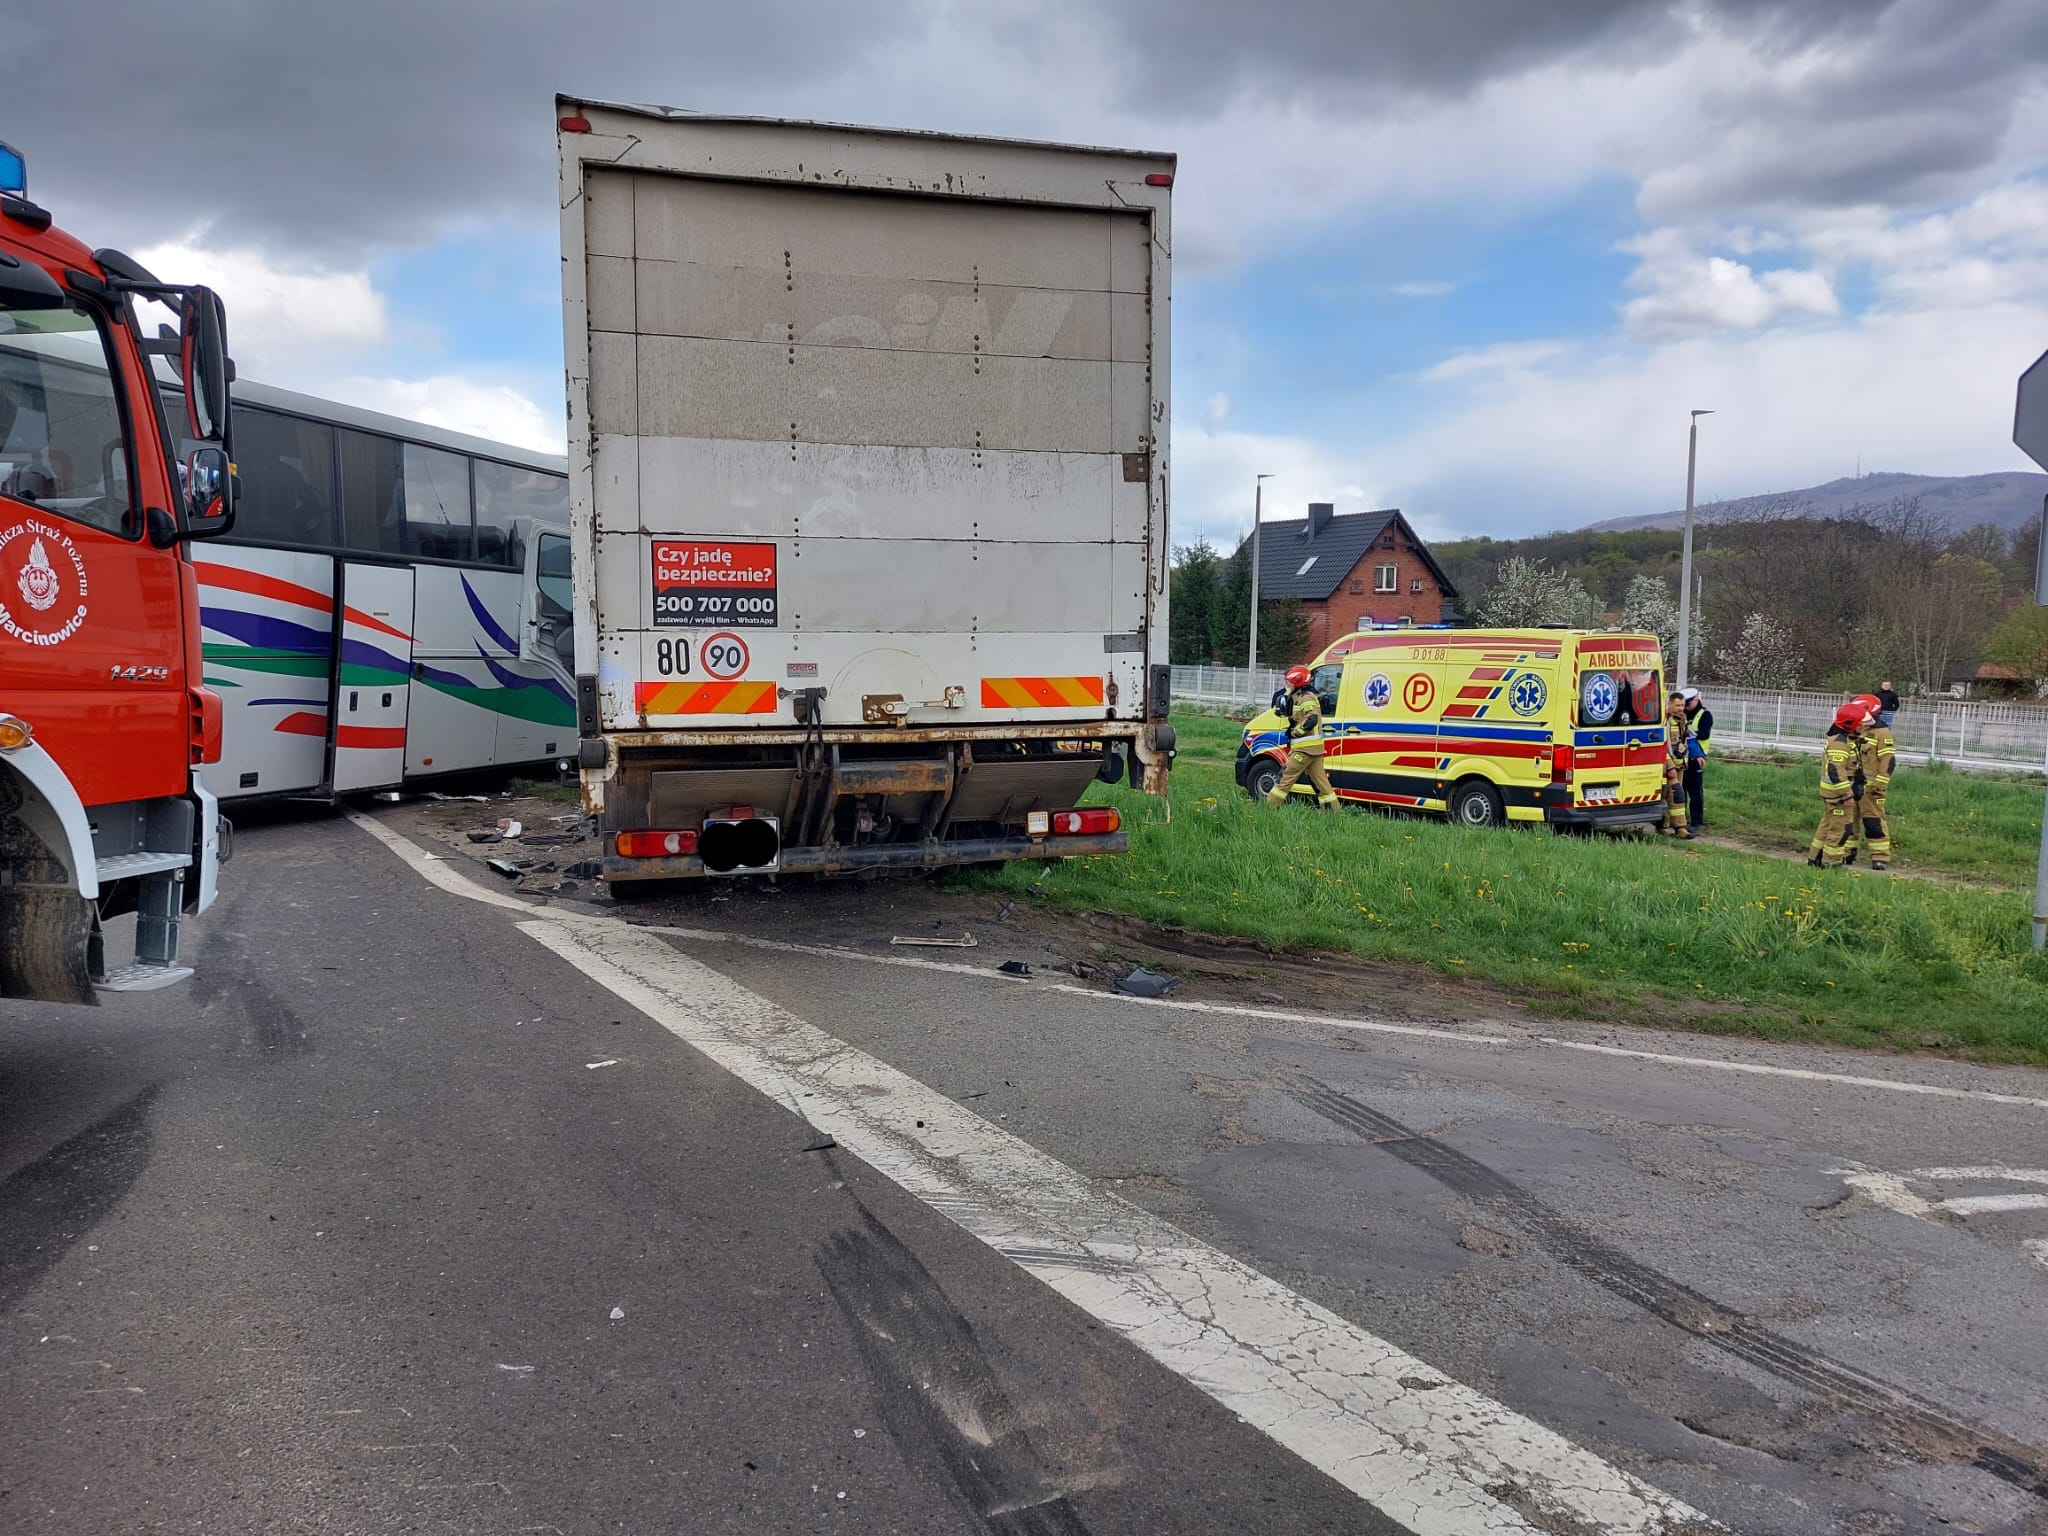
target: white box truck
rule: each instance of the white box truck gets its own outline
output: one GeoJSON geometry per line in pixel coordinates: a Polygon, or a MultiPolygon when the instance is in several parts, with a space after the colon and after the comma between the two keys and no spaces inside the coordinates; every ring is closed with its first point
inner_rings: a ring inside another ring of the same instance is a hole
{"type": "Polygon", "coordinates": [[[580,760],[586,806],[602,820],[607,880],[620,882],[770,871],[842,872],[1121,851],[1127,845],[1113,809],[1077,805],[1097,777],[1163,792],[1172,751],[1167,646],[1167,450],[1171,155],[732,117],[557,99],[580,760]]]}

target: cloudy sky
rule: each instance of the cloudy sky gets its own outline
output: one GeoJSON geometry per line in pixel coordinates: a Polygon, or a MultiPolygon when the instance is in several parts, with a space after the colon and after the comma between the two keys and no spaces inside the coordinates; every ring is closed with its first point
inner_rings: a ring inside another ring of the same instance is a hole
{"type": "Polygon", "coordinates": [[[1711,406],[1702,446],[1701,499],[1815,484],[1862,468],[1952,474],[2031,467],[2008,442],[2014,375],[2048,345],[2048,5],[2041,0],[1086,0],[582,0],[358,0],[346,5],[260,0],[74,0],[7,23],[0,134],[30,156],[32,192],[89,242],[124,245],[168,277],[210,280],[228,295],[235,348],[247,376],[541,447],[562,444],[552,96],[554,92],[700,108],[1176,150],[1175,537],[1232,541],[1248,522],[1253,475],[1269,471],[1268,507],[1402,505],[1428,533],[1526,533],[1680,502],[1687,409],[1711,406]]]}

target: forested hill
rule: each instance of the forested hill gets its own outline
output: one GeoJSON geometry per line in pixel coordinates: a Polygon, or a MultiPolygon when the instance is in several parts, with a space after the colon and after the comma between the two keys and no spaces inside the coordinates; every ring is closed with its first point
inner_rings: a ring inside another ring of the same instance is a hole
{"type": "MultiPolygon", "coordinates": [[[[1696,521],[1752,520],[1761,515],[1855,516],[1863,508],[1907,498],[1917,499],[1922,509],[1954,533],[1985,522],[2009,530],[2037,521],[2048,489],[2048,474],[2015,471],[1954,477],[1878,472],[1840,479],[1806,489],[1704,504],[1696,509],[1696,521]]],[[[1614,532],[1646,528],[1677,529],[1683,526],[1682,510],[1613,518],[1587,525],[1583,532],[1614,532]]]]}

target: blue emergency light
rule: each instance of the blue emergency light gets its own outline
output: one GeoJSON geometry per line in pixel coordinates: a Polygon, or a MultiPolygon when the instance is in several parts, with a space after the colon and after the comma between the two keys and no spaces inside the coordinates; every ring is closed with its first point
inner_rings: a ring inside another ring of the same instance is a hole
{"type": "Polygon", "coordinates": [[[0,142],[0,192],[22,196],[26,196],[26,171],[25,158],[18,150],[0,142]]]}

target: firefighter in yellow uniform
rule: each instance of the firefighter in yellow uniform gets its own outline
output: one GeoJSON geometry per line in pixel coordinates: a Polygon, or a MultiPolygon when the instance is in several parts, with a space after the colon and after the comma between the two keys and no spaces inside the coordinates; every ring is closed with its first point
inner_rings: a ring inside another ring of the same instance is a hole
{"type": "Polygon", "coordinates": [[[1674,692],[1668,699],[1665,719],[1667,752],[1664,764],[1664,814],[1659,826],[1659,833],[1690,840],[1693,835],[1689,830],[1684,778],[1688,755],[1689,722],[1682,696],[1674,692]]]}
{"type": "Polygon", "coordinates": [[[1829,730],[1822,753],[1820,781],[1823,815],[1809,849],[1808,862],[1817,868],[1840,867],[1852,855],[1858,782],[1862,777],[1863,726],[1869,715],[1860,703],[1843,704],[1829,730]]]}
{"type": "Polygon", "coordinates": [[[1850,702],[1865,708],[1870,718],[1863,727],[1860,769],[1863,780],[1856,810],[1857,828],[1862,848],[1868,851],[1873,870],[1887,870],[1891,851],[1887,807],[1888,790],[1895,763],[1896,747],[1893,731],[1882,721],[1880,700],[1875,695],[1859,695],[1850,702]]]}
{"type": "Polygon", "coordinates": [[[1319,809],[1336,809],[1339,803],[1325,766],[1325,747],[1322,737],[1322,711],[1319,697],[1310,685],[1310,672],[1304,666],[1290,667],[1284,677],[1290,689],[1287,735],[1289,751],[1283,774],[1266,799],[1270,806],[1283,806],[1293,788],[1305,775],[1316,791],[1319,809]]]}

